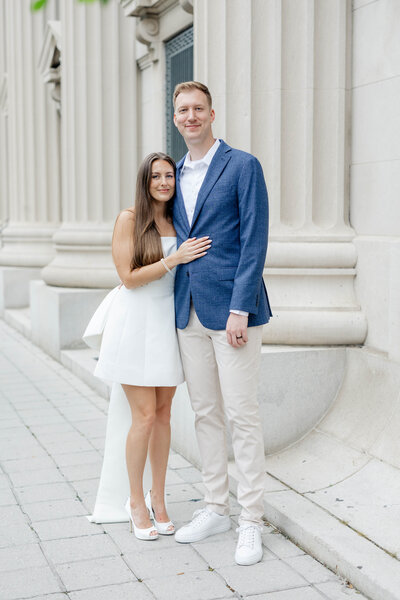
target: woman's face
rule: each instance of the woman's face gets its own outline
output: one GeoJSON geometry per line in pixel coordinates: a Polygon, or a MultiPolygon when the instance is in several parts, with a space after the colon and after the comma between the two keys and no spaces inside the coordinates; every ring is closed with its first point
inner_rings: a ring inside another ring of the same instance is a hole
{"type": "Polygon", "coordinates": [[[152,199],[158,202],[167,202],[173,197],[175,190],[175,180],[174,169],[167,161],[159,159],[154,161],[152,164],[152,169],[149,190],[152,199]]]}

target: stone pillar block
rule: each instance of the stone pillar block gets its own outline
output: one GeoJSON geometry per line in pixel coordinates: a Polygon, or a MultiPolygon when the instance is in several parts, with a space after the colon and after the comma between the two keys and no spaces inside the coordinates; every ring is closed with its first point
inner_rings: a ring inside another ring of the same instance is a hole
{"type": "Polygon", "coordinates": [[[56,359],[60,357],[60,350],[77,348],[85,346],[81,338],[87,324],[95,310],[109,290],[103,289],[63,288],[48,286],[42,281],[33,281],[30,288],[32,335],[32,341],[56,359]]]}
{"type": "Polygon", "coordinates": [[[0,270],[0,316],[3,316],[5,309],[12,308],[22,308],[29,305],[29,284],[32,279],[38,279],[40,276],[40,269],[33,268],[3,267],[0,270]]]}
{"type": "MultiPolygon", "coordinates": [[[[259,388],[258,394],[266,454],[272,454],[287,448],[310,432],[323,418],[335,400],[343,380],[346,362],[346,348],[318,348],[273,346],[263,345],[261,357],[259,388]]],[[[189,460],[200,466],[200,461],[197,445],[192,442],[195,438],[194,415],[191,409],[186,385],[181,385],[177,390],[172,409],[172,446],[189,460]]],[[[228,449],[230,458],[234,458],[230,442],[228,449]]]]}

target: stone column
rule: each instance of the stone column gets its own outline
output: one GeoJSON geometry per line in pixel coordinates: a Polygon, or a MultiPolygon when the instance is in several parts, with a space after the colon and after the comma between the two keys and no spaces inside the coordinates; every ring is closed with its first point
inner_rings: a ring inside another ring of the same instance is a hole
{"type": "Polygon", "coordinates": [[[2,36],[0,40],[0,248],[1,246],[1,232],[7,222],[9,210],[8,207],[8,148],[8,122],[8,107],[7,62],[6,53],[6,33],[5,10],[5,5],[3,1],[0,5],[0,32],[2,32],[2,36]]]}
{"type": "Polygon", "coordinates": [[[68,1],[60,4],[60,27],[54,23],[49,25],[41,62],[42,72],[47,82],[53,86],[52,94],[57,103],[61,87],[61,144],[62,224],[53,237],[55,257],[42,271],[42,280],[31,284],[32,339],[53,356],[59,357],[60,350],[82,345],[81,337],[89,318],[108,289],[118,283],[118,278],[111,256],[111,241],[114,222],[120,210],[133,205],[137,165],[135,25],[134,20],[126,19],[118,2],[81,3],[68,1]],[[61,54],[61,80],[58,72],[57,43],[61,54]]]}
{"type": "Polygon", "coordinates": [[[63,223],[53,238],[56,254],[52,262],[45,267],[41,275],[47,284],[55,286],[98,288],[112,287],[118,281],[111,258],[110,245],[114,220],[122,207],[132,206],[137,165],[135,112],[136,98],[135,80],[136,76],[134,20],[125,19],[119,4],[113,1],[104,6],[99,2],[87,5],[76,2],[61,2],[62,71],[61,96],[62,209],[63,223]]]}
{"type": "Polygon", "coordinates": [[[57,128],[57,115],[51,108],[50,100],[43,85],[37,66],[45,26],[48,18],[57,17],[58,5],[57,0],[50,0],[44,9],[33,14],[30,9],[30,0],[6,0],[1,3],[2,32],[6,35],[1,39],[2,54],[6,56],[7,82],[3,77],[1,97],[3,109],[7,105],[7,125],[1,137],[1,152],[6,154],[5,161],[1,160],[1,201],[4,225],[0,258],[0,315],[7,308],[20,308],[29,305],[29,280],[40,277],[40,270],[54,255],[52,236],[59,224],[60,216],[60,186],[57,138],[54,134],[57,128]]]}
{"type": "Polygon", "coordinates": [[[270,240],[265,275],[274,315],[264,332],[264,342],[274,344],[298,344],[313,345],[362,343],[366,334],[366,321],[354,294],[356,252],[348,216],[349,172],[349,117],[351,1],[321,2],[317,0],[250,0],[246,3],[239,0],[206,0],[195,4],[195,78],[208,84],[213,95],[216,112],[216,134],[232,145],[255,154],[263,165],[270,196],[270,240]]]}
{"type": "Polygon", "coordinates": [[[2,5],[5,10],[7,39],[8,103],[8,172],[9,222],[3,233],[3,246],[0,252],[0,265],[27,267],[43,267],[53,256],[52,236],[60,220],[59,172],[58,163],[58,149],[53,145],[57,138],[51,134],[57,127],[57,116],[51,109],[50,103],[37,68],[37,63],[42,42],[43,33],[47,19],[56,17],[57,3],[51,0],[44,10],[32,13],[30,9],[30,0],[22,0],[18,2],[7,0],[2,5]]]}

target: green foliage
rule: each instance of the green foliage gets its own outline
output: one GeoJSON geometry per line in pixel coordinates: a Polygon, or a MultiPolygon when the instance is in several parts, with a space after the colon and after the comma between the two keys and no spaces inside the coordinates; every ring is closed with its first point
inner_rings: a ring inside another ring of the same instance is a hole
{"type": "MultiPolygon", "coordinates": [[[[41,8],[45,6],[48,0],[31,0],[31,10],[34,11],[40,10],[41,8]]],[[[85,3],[97,1],[95,0],[77,0],[80,2],[87,2],[85,3]]],[[[106,4],[109,0],[99,0],[102,4],[106,4]]]]}

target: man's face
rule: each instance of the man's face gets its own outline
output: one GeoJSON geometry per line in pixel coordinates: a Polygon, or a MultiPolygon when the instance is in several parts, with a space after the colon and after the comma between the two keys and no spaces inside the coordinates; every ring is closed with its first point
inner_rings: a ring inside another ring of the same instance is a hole
{"type": "Polygon", "coordinates": [[[195,89],[179,93],[176,99],[175,104],[174,123],[188,145],[193,144],[200,144],[209,138],[212,138],[212,131],[211,127],[215,117],[214,110],[210,108],[205,94],[200,90],[195,89]]]}

